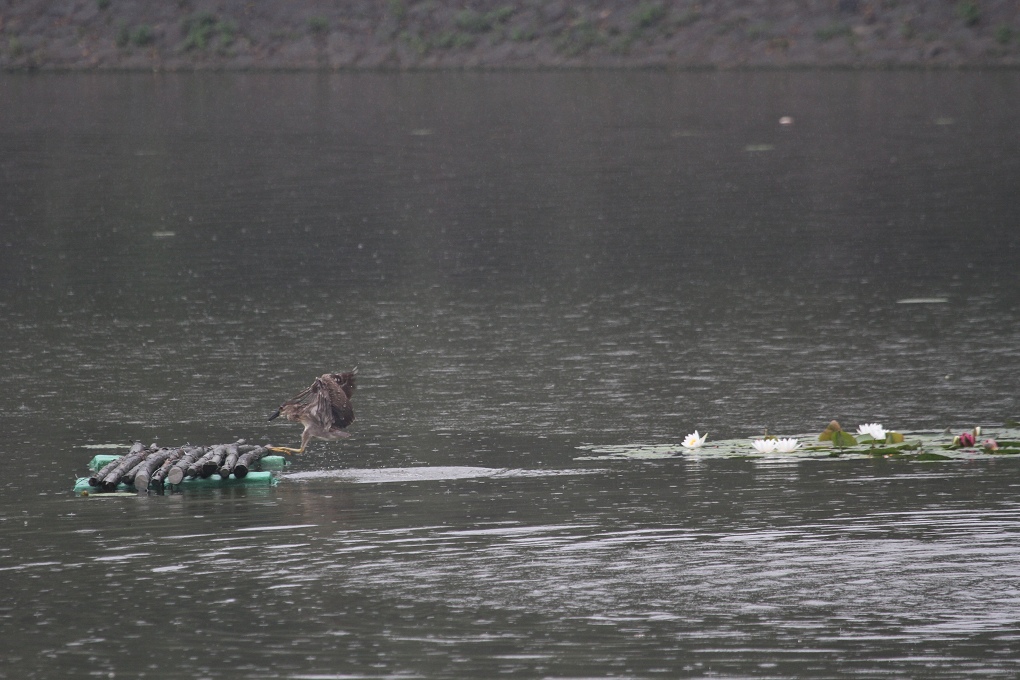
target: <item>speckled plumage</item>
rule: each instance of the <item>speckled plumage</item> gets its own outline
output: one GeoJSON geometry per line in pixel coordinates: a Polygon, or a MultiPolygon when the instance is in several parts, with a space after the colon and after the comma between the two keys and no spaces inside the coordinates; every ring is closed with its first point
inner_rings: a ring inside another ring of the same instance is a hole
{"type": "Polygon", "coordinates": [[[275,451],[294,453],[302,453],[312,438],[331,440],[345,438],[351,435],[345,430],[355,419],[351,399],[354,393],[357,368],[348,373],[327,373],[319,377],[307,388],[282,404],[274,413],[269,416],[270,421],[281,415],[291,422],[301,422],[304,426],[300,449],[291,449],[284,447],[269,447],[275,451]]]}

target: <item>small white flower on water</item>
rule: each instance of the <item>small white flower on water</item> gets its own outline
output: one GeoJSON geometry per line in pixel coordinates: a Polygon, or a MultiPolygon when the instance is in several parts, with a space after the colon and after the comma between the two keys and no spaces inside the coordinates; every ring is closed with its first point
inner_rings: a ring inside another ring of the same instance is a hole
{"type": "Polygon", "coordinates": [[[699,448],[704,444],[707,437],[707,432],[704,436],[699,436],[699,433],[697,430],[692,434],[687,435],[682,444],[685,448],[692,449],[699,448]]]}
{"type": "Polygon", "coordinates": [[[798,449],[801,445],[798,439],[794,438],[782,438],[777,440],[776,439],[775,451],[782,453],[789,453],[798,449]]]}
{"type": "Polygon", "coordinates": [[[770,453],[777,449],[777,440],[773,439],[756,439],[752,441],[752,446],[760,453],[770,453]]]}
{"type": "Polygon", "coordinates": [[[856,435],[869,435],[874,439],[878,441],[884,441],[888,432],[883,428],[881,424],[875,423],[859,425],[856,435]]]}

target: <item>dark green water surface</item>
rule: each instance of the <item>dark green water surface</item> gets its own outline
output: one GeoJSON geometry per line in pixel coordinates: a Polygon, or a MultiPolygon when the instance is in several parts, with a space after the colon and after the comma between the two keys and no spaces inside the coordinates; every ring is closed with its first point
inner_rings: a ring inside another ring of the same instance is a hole
{"type": "Polygon", "coordinates": [[[832,418],[901,430],[988,427],[1020,416],[1020,78],[1016,72],[585,73],[395,74],[0,75],[0,678],[763,677],[1016,677],[1020,670],[1020,457],[920,463],[885,459],[592,459],[590,447],[675,445],[696,428],[714,439],[817,432],[832,418]],[[313,445],[270,487],[78,499],[69,490],[93,454],[130,441],[212,444],[237,439],[295,445],[301,428],[264,417],[321,372],[360,367],[351,439],[313,445]]]}

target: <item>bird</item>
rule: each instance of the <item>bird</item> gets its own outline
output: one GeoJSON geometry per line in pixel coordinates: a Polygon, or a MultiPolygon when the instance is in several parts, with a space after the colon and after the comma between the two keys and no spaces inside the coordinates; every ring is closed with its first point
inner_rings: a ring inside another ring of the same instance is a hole
{"type": "Polygon", "coordinates": [[[297,449],[286,447],[266,447],[271,451],[288,454],[303,453],[312,438],[335,440],[349,437],[350,433],[345,430],[355,419],[351,399],[354,393],[357,367],[351,371],[343,373],[326,373],[317,378],[310,386],[282,404],[276,411],[269,415],[268,420],[271,421],[282,415],[289,421],[302,423],[304,427],[301,439],[301,446],[297,449]]]}

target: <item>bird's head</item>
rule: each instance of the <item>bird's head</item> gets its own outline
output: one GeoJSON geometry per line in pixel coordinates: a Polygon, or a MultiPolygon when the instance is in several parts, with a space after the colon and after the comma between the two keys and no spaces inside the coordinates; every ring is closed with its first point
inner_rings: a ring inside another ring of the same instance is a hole
{"type": "Polygon", "coordinates": [[[350,398],[356,386],[356,380],[357,368],[354,368],[352,371],[343,373],[335,373],[331,374],[332,377],[346,394],[350,398]]]}

